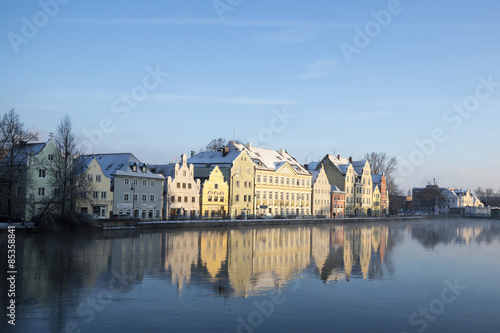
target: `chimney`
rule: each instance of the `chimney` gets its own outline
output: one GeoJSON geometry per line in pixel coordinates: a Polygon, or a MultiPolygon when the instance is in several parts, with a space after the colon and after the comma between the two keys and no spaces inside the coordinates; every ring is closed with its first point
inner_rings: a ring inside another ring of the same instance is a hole
{"type": "Polygon", "coordinates": [[[223,149],[222,156],[225,157],[229,152],[229,147],[225,146],[223,149]]]}
{"type": "Polygon", "coordinates": [[[246,145],[247,149],[252,150],[252,144],[251,143],[247,143],[246,145]]]}
{"type": "Polygon", "coordinates": [[[27,142],[23,140],[22,139],[19,143],[20,146],[26,146],[27,144],[27,142]]]}
{"type": "Polygon", "coordinates": [[[353,161],[352,156],[349,157],[349,162],[352,163],[353,161]]]}
{"type": "Polygon", "coordinates": [[[340,155],[341,154],[337,155],[337,159],[340,160],[340,155]]]}
{"type": "Polygon", "coordinates": [[[191,151],[191,156],[192,158],[195,154],[195,151],[191,151]]]}
{"type": "Polygon", "coordinates": [[[285,152],[285,150],[284,149],[280,149],[279,152],[280,154],[284,156],[285,152]]]}

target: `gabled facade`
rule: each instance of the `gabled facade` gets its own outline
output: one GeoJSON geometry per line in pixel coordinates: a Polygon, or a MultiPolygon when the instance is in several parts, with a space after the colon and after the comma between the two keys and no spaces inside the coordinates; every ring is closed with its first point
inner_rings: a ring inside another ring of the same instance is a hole
{"type": "Polygon", "coordinates": [[[181,217],[186,218],[198,218],[200,215],[200,180],[195,180],[194,171],[194,165],[187,162],[187,154],[181,155],[181,163],[174,163],[163,165],[149,165],[151,171],[162,174],[166,179],[164,191],[164,204],[163,219],[169,219],[181,217]]]}
{"type": "Polygon", "coordinates": [[[207,179],[203,182],[201,192],[201,213],[203,217],[210,218],[224,218],[228,214],[229,188],[228,184],[218,166],[215,166],[210,172],[207,179]]]}
{"type": "Polygon", "coordinates": [[[145,220],[160,220],[163,203],[163,188],[165,179],[162,175],[153,173],[147,168],[146,164],[141,162],[132,153],[119,153],[117,154],[99,154],[93,155],[100,166],[105,176],[111,179],[111,189],[113,192],[113,205],[112,214],[125,214],[145,220]]]}
{"type": "Polygon", "coordinates": [[[245,151],[253,162],[255,167],[255,200],[253,200],[256,214],[287,215],[311,215],[311,174],[286,151],[282,149],[278,151],[256,147],[253,147],[250,143],[246,145],[230,142],[228,145],[230,151],[245,151]]]}
{"type": "Polygon", "coordinates": [[[373,214],[373,188],[371,168],[369,162],[365,160],[361,161],[351,161],[352,164],[358,176],[356,177],[355,196],[355,215],[372,216],[373,214]]]}
{"type": "Polygon", "coordinates": [[[76,212],[89,213],[95,214],[100,218],[109,218],[110,214],[113,210],[113,196],[114,192],[111,191],[111,183],[112,179],[103,172],[101,166],[94,155],[81,155],[75,159],[75,165],[82,165],[85,169],[85,176],[87,180],[92,186],[92,190],[85,194],[85,198],[80,198],[76,203],[76,212]]]}
{"type": "Polygon", "coordinates": [[[223,174],[228,175],[229,179],[227,179],[229,187],[229,211],[232,219],[241,216],[255,214],[254,207],[254,199],[255,165],[248,155],[246,151],[241,151],[234,149],[230,151],[228,146],[216,151],[202,152],[188,159],[188,163],[193,164],[196,170],[207,168],[211,169],[217,165],[223,174]]]}
{"type": "Polygon", "coordinates": [[[326,175],[324,168],[321,164],[319,170],[313,170],[309,172],[312,174],[312,215],[318,216],[331,217],[331,186],[326,175]]]}
{"type": "Polygon", "coordinates": [[[356,191],[357,177],[359,176],[355,170],[351,162],[352,159],[346,159],[339,156],[327,155],[321,160],[320,164],[324,167],[328,179],[331,185],[335,185],[339,190],[345,192],[345,215],[350,216],[355,215],[356,204],[355,201],[356,191]]]}

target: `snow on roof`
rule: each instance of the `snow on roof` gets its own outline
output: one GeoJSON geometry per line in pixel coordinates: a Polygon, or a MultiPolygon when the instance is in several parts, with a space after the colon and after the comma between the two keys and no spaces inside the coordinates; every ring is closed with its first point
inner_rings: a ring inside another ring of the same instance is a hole
{"type": "Polygon", "coordinates": [[[154,165],[148,165],[148,167],[152,172],[157,173],[162,175],[166,178],[170,176],[175,178],[175,163],[168,163],[170,164],[154,165]]]}
{"type": "MultiPolygon", "coordinates": [[[[194,178],[197,179],[204,180],[208,179],[210,175],[215,168],[215,166],[211,167],[195,167],[194,170],[194,178]]],[[[229,168],[225,167],[219,167],[219,169],[224,177],[224,181],[229,182],[230,180],[230,172],[229,168]]]]}
{"type": "Polygon", "coordinates": [[[250,150],[245,145],[233,142],[230,142],[228,145],[230,151],[246,151],[249,156],[254,162],[258,168],[262,168],[270,170],[276,170],[280,167],[287,161],[298,174],[309,174],[309,172],[289,154],[285,150],[277,151],[269,149],[257,147],[252,146],[250,150]]]}
{"type": "Polygon", "coordinates": [[[350,160],[349,159],[338,156],[336,156],[328,154],[327,156],[328,158],[333,164],[338,165],[346,165],[350,164],[350,160]]]}
{"type": "Polygon", "coordinates": [[[206,166],[226,164],[227,165],[231,165],[238,157],[241,153],[241,151],[231,151],[224,156],[223,151],[211,151],[209,152],[202,152],[191,157],[186,161],[190,164],[194,164],[196,168],[196,166],[206,166]]]}
{"type": "Polygon", "coordinates": [[[321,163],[319,162],[311,162],[307,164],[307,170],[311,171],[312,170],[316,170],[318,166],[321,163]]]}
{"type": "Polygon", "coordinates": [[[140,177],[160,179],[165,179],[162,175],[153,173],[147,168],[146,164],[139,161],[133,154],[129,153],[115,153],[113,154],[100,154],[90,155],[95,157],[97,161],[100,165],[103,172],[107,177],[112,178],[115,176],[123,176],[140,177]],[[135,165],[137,168],[135,172],[132,168],[135,165]],[[145,172],[140,168],[145,167],[145,172]]]}
{"type": "Polygon", "coordinates": [[[368,161],[365,160],[361,161],[353,161],[352,164],[354,169],[358,175],[362,175],[363,174],[363,170],[367,162],[368,161]]]}
{"type": "Polygon", "coordinates": [[[382,182],[383,174],[379,175],[372,175],[372,182],[375,184],[381,184],[382,182]]]}
{"type": "Polygon", "coordinates": [[[14,163],[19,164],[26,164],[26,158],[29,153],[35,156],[41,152],[45,147],[49,141],[41,143],[28,143],[24,145],[19,144],[14,146],[14,147],[4,158],[5,162],[6,161],[10,160],[12,152],[14,150],[14,163]]]}

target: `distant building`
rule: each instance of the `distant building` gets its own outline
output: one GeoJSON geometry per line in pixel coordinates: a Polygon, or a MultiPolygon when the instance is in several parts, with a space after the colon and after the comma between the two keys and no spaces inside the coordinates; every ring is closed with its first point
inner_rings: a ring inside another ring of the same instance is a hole
{"type": "Polygon", "coordinates": [[[373,184],[377,186],[379,190],[380,194],[380,211],[381,215],[388,215],[389,213],[389,200],[386,182],[386,178],[384,173],[380,175],[372,175],[372,180],[373,184]]]}
{"type": "Polygon", "coordinates": [[[428,185],[424,188],[418,187],[413,188],[413,193],[414,209],[429,212],[433,212],[436,214],[449,214],[451,209],[466,207],[484,207],[484,204],[475,196],[474,196],[470,190],[459,190],[455,188],[450,188],[440,187],[437,185],[428,185]]]}

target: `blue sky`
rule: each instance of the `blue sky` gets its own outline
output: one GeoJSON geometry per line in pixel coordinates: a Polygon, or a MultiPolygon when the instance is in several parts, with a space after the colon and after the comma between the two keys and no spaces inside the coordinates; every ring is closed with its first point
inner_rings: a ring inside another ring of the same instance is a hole
{"type": "Polygon", "coordinates": [[[404,189],[424,185],[435,177],[441,186],[472,188],[479,186],[500,189],[498,148],[500,143],[500,68],[498,58],[500,51],[500,2],[491,0],[477,1],[311,1],[210,0],[206,1],[85,1],[27,1],[3,3],[0,13],[0,109],[3,113],[14,107],[28,127],[40,132],[40,140],[46,140],[64,114],[70,114],[75,130],[90,153],[131,152],[144,162],[163,163],[178,159],[181,154],[202,148],[214,137],[234,138],[275,149],[285,148],[302,163],[321,159],[327,152],[360,159],[366,152],[381,151],[398,157],[404,167],[399,181],[404,189]]]}

